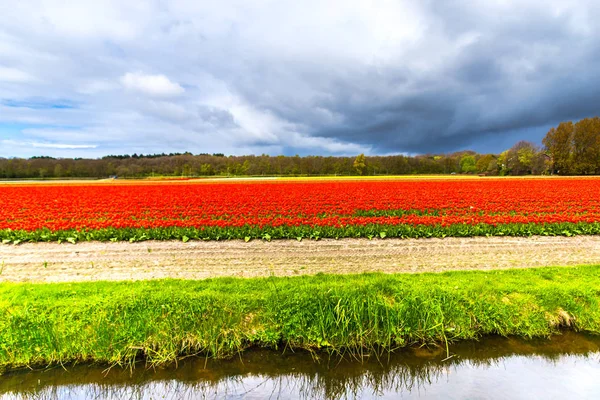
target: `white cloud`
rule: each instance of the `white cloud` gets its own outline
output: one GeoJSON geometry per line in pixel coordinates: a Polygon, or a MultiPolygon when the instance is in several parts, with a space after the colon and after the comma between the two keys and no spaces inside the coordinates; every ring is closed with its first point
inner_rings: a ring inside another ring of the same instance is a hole
{"type": "Polygon", "coordinates": [[[36,34],[62,35],[74,38],[74,40],[103,38],[127,40],[135,38],[140,32],[146,20],[151,19],[151,15],[154,11],[148,2],[143,0],[129,0],[125,2],[117,0],[83,0],[75,2],[66,2],[62,0],[31,0],[6,3],[2,7],[2,13],[5,17],[1,25],[12,28],[24,20],[35,21],[36,23],[27,25],[26,30],[36,34]]]}
{"type": "Polygon", "coordinates": [[[150,96],[161,97],[170,97],[177,96],[184,93],[185,89],[177,83],[175,83],[170,80],[164,75],[150,75],[139,72],[130,72],[121,77],[121,83],[126,89],[139,92],[150,96]]]}
{"type": "Polygon", "coordinates": [[[80,94],[94,95],[99,93],[111,91],[119,88],[118,84],[109,81],[103,80],[95,80],[88,82],[84,83],[77,88],[77,92],[82,93],[80,94]]]}
{"type": "Polygon", "coordinates": [[[67,149],[94,149],[98,146],[96,145],[80,145],[72,144],[50,143],[42,143],[32,142],[31,144],[33,147],[42,148],[67,149]]]}
{"type": "Polygon", "coordinates": [[[37,79],[28,73],[18,69],[0,66],[0,82],[4,81],[5,82],[14,82],[18,83],[35,81],[37,79]]]}
{"type": "Polygon", "coordinates": [[[6,140],[2,140],[2,145],[15,146],[32,147],[37,148],[60,149],[93,149],[97,148],[97,145],[87,145],[75,144],[53,143],[48,143],[34,142],[24,141],[6,140]]]}

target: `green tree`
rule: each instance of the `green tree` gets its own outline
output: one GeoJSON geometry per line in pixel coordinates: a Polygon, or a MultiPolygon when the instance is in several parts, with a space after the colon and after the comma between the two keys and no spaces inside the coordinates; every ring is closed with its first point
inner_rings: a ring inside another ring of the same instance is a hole
{"type": "Polygon", "coordinates": [[[532,174],[533,170],[533,162],[536,158],[539,152],[538,148],[533,143],[526,141],[520,141],[508,150],[507,158],[506,162],[509,170],[512,175],[519,175],[532,174]]]}
{"type": "Polygon", "coordinates": [[[476,171],[479,173],[489,173],[489,167],[491,162],[495,160],[495,156],[492,154],[486,154],[478,159],[476,163],[476,171]]]}
{"type": "Polygon", "coordinates": [[[489,163],[487,167],[486,172],[489,175],[498,175],[499,173],[499,169],[498,160],[495,158],[489,162],[489,163]]]}
{"type": "Polygon", "coordinates": [[[239,169],[239,173],[242,175],[247,175],[251,167],[251,164],[249,160],[245,160],[242,164],[239,169]]]}
{"type": "Polygon", "coordinates": [[[53,175],[55,177],[62,177],[63,175],[63,168],[61,164],[57,164],[54,166],[53,175]]]}
{"type": "Polygon", "coordinates": [[[508,159],[508,155],[509,151],[507,150],[506,150],[499,155],[497,161],[499,175],[504,176],[504,175],[508,175],[510,172],[507,161],[508,159]]]}
{"type": "Polygon", "coordinates": [[[366,164],[366,160],[365,155],[361,153],[356,158],[353,163],[353,168],[357,171],[359,175],[363,175],[367,165],[366,164]]]}
{"type": "Polygon", "coordinates": [[[574,124],[570,121],[560,123],[557,128],[551,128],[542,141],[542,142],[545,147],[546,152],[550,158],[551,169],[551,173],[555,173],[564,175],[567,174],[572,173],[572,158],[574,131],[574,124]]]}
{"type": "Polygon", "coordinates": [[[466,173],[473,173],[477,172],[476,161],[474,156],[469,154],[466,154],[461,157],[460,162],[460,166],[461,172],[466,173]]]}
{"type": "Polygon", "coordinates": [[[578,174],[593,174],[599,172],[600,156],[600,118],[597,117],[593,118],[588,118],[581,120],[575,124],[573,136],[573,145],[572,172],[578,174]]]}
{"type": "Polygon", "coordinates": [[[202,163],[200,167],[200,175],[214,175],[214,171],[212,165],[208,163],[202,163]]]}

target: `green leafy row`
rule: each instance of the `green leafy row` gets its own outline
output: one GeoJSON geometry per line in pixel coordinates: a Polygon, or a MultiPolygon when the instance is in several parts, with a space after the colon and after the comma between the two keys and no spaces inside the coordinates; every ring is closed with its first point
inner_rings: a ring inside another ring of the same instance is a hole
{"type": "Polygon", "coordinates": [[[357,210],[351,215],[357,217],[399,217],[408,215],[427,216],[439,216],[444,214],[446,210],[434,209],[433,208],[429,209],[379,209],[357,210]]]}
{"type": "Polygon", "coordinates": [[[600,222],[588,223],[510,224],[493,225],[481,224],[473,225],[459,224],[448,226],[434,225],[375,225],[332,227],[328,226],[271,226],[259,227],[253,226],[231,227],[204,227],[200,228],[188,227],[138,228],[114,228],[53,231],[46,229],[31,231],[4,229],[0,231],[0,239],[3,244],[18,244],[24,242],[47,242],[54,241],[75,243],[79,241],[127,241],[131,242],[149,240],[181,240],[185,242],[192,240],[224,240],[239,239],[248,241],[256,239],[269,241],[276,239],[316,240],[324,238],[382,238],[429,238],[491,236],[556,236],[595,235],[600,234],[600,222]]]}

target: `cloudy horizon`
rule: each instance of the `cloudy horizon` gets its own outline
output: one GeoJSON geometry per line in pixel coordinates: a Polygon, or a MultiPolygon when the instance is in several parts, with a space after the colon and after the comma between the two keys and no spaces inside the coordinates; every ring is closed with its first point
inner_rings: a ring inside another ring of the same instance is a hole
{"type": "Polygon", "coordinates": [[[600,15],[600,3],[592,1],[532,0],[460,1],[390,1],[372,2],[340,0],[299,2],[266,0],[210,2],[204,1],[81,1],[70,4],[59,0],[0,1],[0,157],[99,157],[110,154],[143,154],[171,152],[290,155],[367,155],[446,153],[463,150],[498,153],[522,139],[539,144],[549,128],[561,122],[599,115],[600,37],[596,21],[600,15]]]}

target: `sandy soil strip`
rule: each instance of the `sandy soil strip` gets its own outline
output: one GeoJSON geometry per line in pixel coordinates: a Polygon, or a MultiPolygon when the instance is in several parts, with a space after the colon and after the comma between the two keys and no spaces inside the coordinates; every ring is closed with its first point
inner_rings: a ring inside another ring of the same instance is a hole
{"type": "Polygon", "coordinates": [[[322,273],[353,273],[379,271],[388,273],[480,269],[514,268],[557,265],[600,264],[600,236],[579,236],[575,237],[539,237],[523,238],[493,237],[429,239],[397,239],[375,240],[357,239],[306,241],[255,241],[197,242],[151,241],[135,243],[121,242],[114,243],[86,242],[76,244],[38,243],[0,246],[0,281],[44,282],[111,280],[133,280],[167,278],[200,279],[221,276],[253,277],[274,275],[283,276],[322,273]]]}

